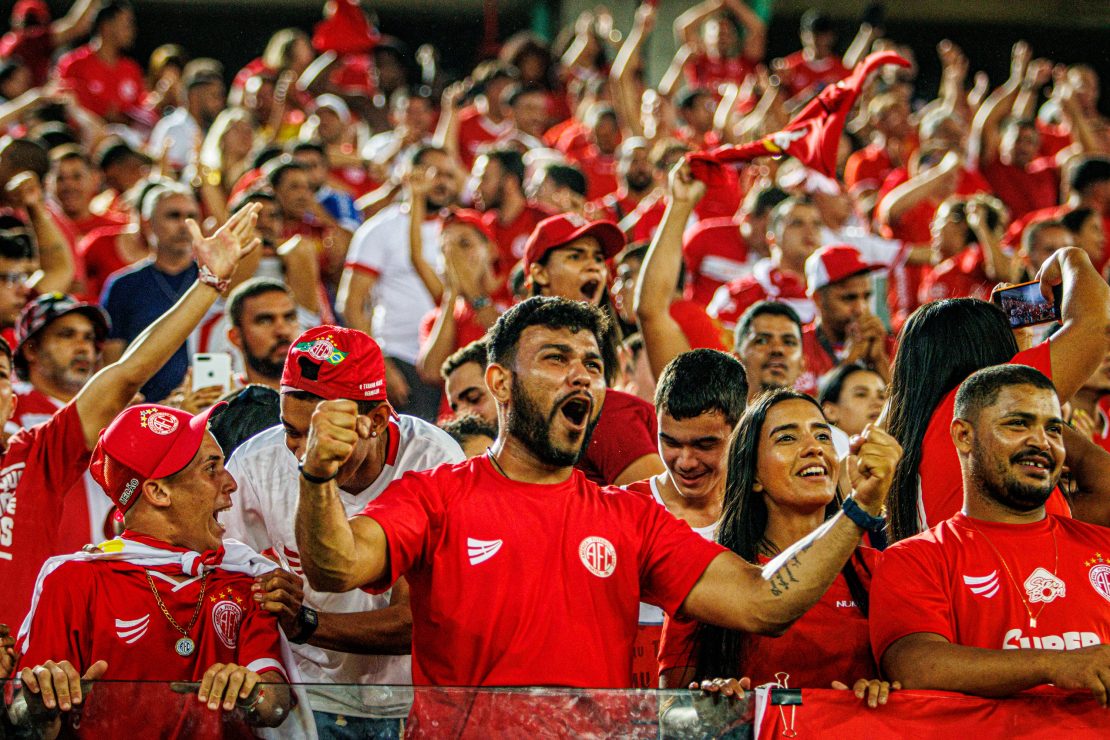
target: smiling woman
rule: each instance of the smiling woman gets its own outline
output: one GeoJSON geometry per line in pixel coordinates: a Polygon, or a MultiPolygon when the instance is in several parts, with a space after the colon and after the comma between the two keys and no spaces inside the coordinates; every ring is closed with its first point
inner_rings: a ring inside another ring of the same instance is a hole
{"type": "MultiPolygon", "coordinates": [[[[814,532],[839,506],[837,495],[838,464],[828,421],[813,398],[788,389],[778,389],[759,395],[741,419],[730,444],[723,511],[717,541],[750,562],[764,564],[797,541],[814,532]]],[[[870,650],[867,619],[869,574],[878,553],[861,545],[821,600],[780,638],[771,639],[681,619],[667,620],[660,649],[660,666],[664,686],[675,688],[705,679],[748,676],[754,685],[777,681],[780,673],[789,674],[789,687],[827,688],[835,681],[870,679],[878,675],[870,650]]]]}

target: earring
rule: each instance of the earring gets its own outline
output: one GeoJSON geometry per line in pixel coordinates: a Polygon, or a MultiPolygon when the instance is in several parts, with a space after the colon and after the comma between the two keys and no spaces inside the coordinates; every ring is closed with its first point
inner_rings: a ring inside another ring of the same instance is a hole
{"type": "Polygon", "coordinates": [[[370,435],[372,438],[376,438],[378,436],[378,432],[374,431],[373,430],[370,434],[370,435]]]}

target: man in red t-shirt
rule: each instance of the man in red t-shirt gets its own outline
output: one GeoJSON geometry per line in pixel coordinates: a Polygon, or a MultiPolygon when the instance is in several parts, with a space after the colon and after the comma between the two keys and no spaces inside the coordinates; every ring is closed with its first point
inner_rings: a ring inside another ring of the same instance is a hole
{"type": "MultiPolygon", "coordinates": [[[[362,434],[352,401],[324,402],[314,413],[304,458],[296,527],[304,571],[312,587],[330,591],[361,587],[381,592],[403,574],[409,580],[413,601],[413,678],[416,685],[477,686],[543,685],[622,688],[631,685],[631,651],[640,599],[675,613],[737,629],[761,633],[777,633],[818,600],[858,544],[865,517],[854,507],[784,554],[778,564],[765,572],[703,539],[644,495],[594,486],[573,470],[606,399],[602,345],[608,330],[603,313],[581,302],[535,296],[507,311],[492,330],[486,381],[498,404],[500,434],[489,456],[409,475],[393,484],[360,515],[346,521],[333,477],[362,434]]],[[[855,506],[878,513],[901,451],[876,444],[856,481],[855,506]]],[[[464,723],[470,707],[443,707],[439,731],[464,723]]]]}
{"type": "Polygon", "coordinates": [[[477,158],[471,173],[476,205],[484,214],[484,221],[492,235],[497,249],[496,269],[498,277],[507,280],[512,269],[523,256],[525,243],[539,222],[554,214],[530,202],[524,194],[525,167],[522,155],[514,149],[500,148],[487,151],[477,158]]]}
{"type": "Polygon", "coordinates": [[[1091,691],[1105,706],[1110,687],[1110,650],[1102,646],[1110,643],[1110,534],[1103,528],[1046,513],[1045,503],[1057,486],[1065,458],[1064,423],[1053,383],[1035,369],[1006,364],[979,371],[963,383],[957,393],[950,437],[958,450],[963,477],[963,511],[923,533],[888,547],[873,580],[870,622],[873,649],[886,675],[908,689],[934,689],[997,697],[1052,683],[1058,688],[1091,691]]]}
{"type": "Polygon", "coordinates": [[[870,273],[884,266],[864,262],[858,250],[850,245],[830,245],[817,250],[806,262],[808,291],[813,298],[817,311],[816,319],[804,327],[802,337],[806,372],[796,387],[816,396],[818,378],[844,363],[861,363],[873,369],[889,383],[894,341],[878,317],[871,310],[872,290],[870,273]]]}
{"type": "Polygon", "coordinates": [[[64,55],[58,62],[57,74],[63,86],[74,93],[79,104],[92,113],[111,123],[154,125],[154,117],[142,108],[146,92],[142,68],[133,60],[124,56],[124,52],[131,47],[137,34],[135,14],[130,5],[119,0],[101,5],[93,21],[93,36],[90,42],[64,55]]]}
{"type": "Polygon", "coordinates": [[[837,35],[831,19],[819,9],[811,8],[802,15],[799,32],[803,48],[781,60],[781,67],[776,69],[781,78],[789,97],[810,98],[826,86],[834,84],[848,76],[850,70],[834,52],[837,35]]]}
{"type": "MultiPolygon", "coordinates": [[[[179,348],[225,287],[244,253],[255,246],[246,242],[253,229],[256,206],[241,211],[211,237],[202,238],[198,227],[194,232],[193,248],[204,277],[196,282],[176,305],[137,338],[123,358],[95,375],[71,401],[44,423],[11,436],[0,462],[0,583],[5,583],[5,598],[0,604],[0,623],[19,624],[31,603],[34,575],[48,557],[57,554],[58,513],[63,510],[64,499],[87,469],[90,450],[95,446],[100,432],[179,348]]],[[[0,342],[0,421],[7,422],[15,410],[16,400],[11,384],[12,358],[8,345],[0,342]]]]}
{"type": "Polygon", "coordinates": [[[515,69],[497,62],[487,62],[476,68],[474,74],[476,95],[473,103],[459,111],[458,134],[458,154],[465,166],[471,167],[483,148],[508,135],[513,130],[512,122],[506,116],[506,106],[502,100],[503,92],[518,78],[515,69]]]}
{"type": "Polygon", "coordinates": [[[65,47],[88,33],[92,26],[93,16],[100,4],[94,0],[76,0],[65,16],[55,21],[51,21],[50,9],[45,0],[16,0],[11,15],[11,30],[0,39],[0,59],[18,58],[26,65],[32,76],[32,85],[39,86],[46,84],[49,76],[52,55],[56,49],[65,47]]]}
{"type": "MultiPolygon", "coordinates": [[[[98,215],[90,210],[90,205],[99,190],[98,175],[87,153],[77,145],[64,145],[51,150],[51,169],[45,181],[47,193],[51,199],[48,206],[55,221],[76,257],[78,243],[94,229],[110,227],[121,227],[127,223],[123,216],[110,212],[98,215]]],[[[78,279],[84,278],[79,272],[78,279]]]]}
{"type": "Polygon", "coordinates": [[[658,222],[657,216],[661,216],[663,204],[661,199],[649,199],[655,187],[655,169],[651,161],[648,142],[643,137],[631,137],[623,141],[618,149],[616,167],[617,189],[590,204],[599,217],[619,223],[626,234],[630,234],[632,242],[649,238],[658,222]]]}
{"type": "MultiPolygon", "coordinates": [[[[199,724],[212,730],[223,722],[275,727],[285,720],[293,702],[284,658],[291,658],[271,608],[280,604],[253,598],[257,577],[276,582],[273,563],[239,542],[224,543],[220,514],[230,508],[237,483],[224,467],[224,457],[207,424],[222,403],[197,416],[164,406],[143,405],[128,407],[101,434],[92,457],[91,472],[122,514],[126,528],[122,537],[103,543],[96,553],[80,552],[48,560],[38,577],[35,600],[19,635],[21,681],[48,708],[70,709],[73,704],[85,704],[85,711],[71,722],[78,737],[104,737],[138,725],[160,737],[177,737],[199,724]],[[159,702],[159,712],[147,712],[141,698],[147,690],[135,684],[92,694],[85,703],[76,676],[122,681],[199,681],[198,701],[159,702]],[[224,718],[215,712],[219,710],[242,713],[224,718]]],[[[301,604],[294,598],[288,610],[297,614],[301,604]]],[[[287,616],[285,629],[294,630],[295,620],[287,616]]]]}

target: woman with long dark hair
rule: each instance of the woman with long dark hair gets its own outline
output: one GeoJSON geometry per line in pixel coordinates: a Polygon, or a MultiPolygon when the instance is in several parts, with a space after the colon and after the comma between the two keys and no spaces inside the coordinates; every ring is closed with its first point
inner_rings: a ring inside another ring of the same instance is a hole
{"type": "MultiPolygon", "coordinates": [[[[1076,392],[1096,370],[1107,349],[1107,331],[1110,326],[1110,290],[1081,249],[1069,248],[1056,251],[1037,273],[1044,292],[1051,293],[1049,286],[1061,285],[1062,327],[1052,338],[1021,352],[1006,315],[993,304],[969,298],[943,300],[922,306],[906,321],[899,338],[899,348],[893,368],[886,426],[905,451],[896,471],[888,505],[893,541],[916,534],[956,514],[962,506],[963,489],[960,463],[948,432],[953,418],[955,392],[961,382],[977,370],[1007,362],[1032,366],[1053,379],[1062,402],[1076,392]]],[[[1057,490],[1047,504],[1053,514],[1070,514],[1068,504],[1057,490]]]]}
{"type": "MultiPolygon", "coordinates": [[[[776,389],[759,396],[748,408],[731,437],[722,516],[716,540],[751,563],[764,564],[796,542],[810,534],[840,508],[837,499],[838,463],[827,420],[814,398],[790,389],[776,389]]],[[[745,676],[753,685],[776,681],[777,674],[787,673],[790,687],[828,688],[833,682],[856,680],[855,691],[862,698],[866,693],[872,706],[885,701],[889,686],[877,680],[878,673],[870,648],[867,618],[870,574],[879,552],[861,545],[819,602],[779,638],[769,638],[679,619],[667,620],[660,650],[662,686],[671,688],[732,676],[745,676]]]]}

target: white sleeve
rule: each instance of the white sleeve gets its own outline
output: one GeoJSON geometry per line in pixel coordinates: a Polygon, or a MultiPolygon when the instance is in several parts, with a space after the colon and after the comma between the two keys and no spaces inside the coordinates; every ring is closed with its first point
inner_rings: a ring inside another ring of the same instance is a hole
{"type": "Polygon", "coordinates": [[[235,480],[239,488],[232,496],[233,506],[221,516],[221,523],[225,528],[225,538],[237,539],[259,552],[272,547],[254,477],[250,472],[250,460],[244,465],[242,456],[233,455],[227,464],[227,470],[235,480]]]}
{"type": "Polygon", "coordinates": [[[345,261],[347,266],[367,270],[379,275],[385,272],[388,260],[389,247],[395,246],[388,237],[388,230],[380,220],[372,219],[358,228],[352,238],[345,261]]]}

